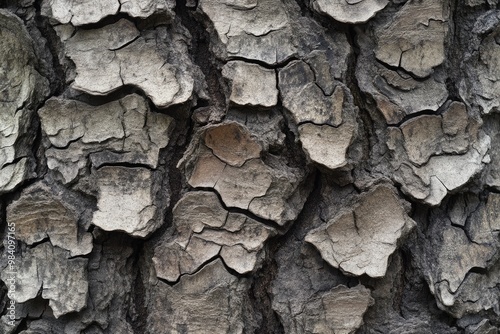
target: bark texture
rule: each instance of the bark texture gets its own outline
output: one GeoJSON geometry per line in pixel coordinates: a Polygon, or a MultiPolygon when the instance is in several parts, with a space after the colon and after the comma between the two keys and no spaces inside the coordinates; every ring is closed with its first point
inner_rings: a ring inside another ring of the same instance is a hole
{"type": "Polygon", "coordinates": [[[0,3],[0,231],[2,239],[0,265],[0,333],[131,334],[239,334],[370,334],[433,333],[496,334],[500,325],[500,12],[494,0],[82,0],[5,0],[0,3]]]}

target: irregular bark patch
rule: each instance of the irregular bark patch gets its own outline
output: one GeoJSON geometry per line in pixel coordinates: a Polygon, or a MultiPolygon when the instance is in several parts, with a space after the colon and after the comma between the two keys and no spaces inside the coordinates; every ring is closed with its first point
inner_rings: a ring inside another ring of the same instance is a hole
{"type": "Polygon", "coordinates": [[[36,68],[37,62],[33,42],[21,20],[16,16],[5,10],[0,9],[0,56],[2,60],[0,64],[0,195],[13,190],[27,179],[32,178],[35,164],[31,148],[37,133],[33,127],[34,108],[49,92],[47,79],[40,75],[36,68]]]}
{"type": "Polygon", "coordinates": [[[68,183],[76,179],[84,170],[90,160],[95,168],[108,164],[128,163],[147,166],[151,168],[158,168],[159,151],[167,146],[173,129],[173,119],[167,115],[151,112],[145,100],[138,95],[133,94],[116,101],[100,106],[94,107],[81,102],[57,98],[50,98],[39,112],[43,132],[51,144],[45,152],[49,169],[57,171],[62,175],[64,183],[68,183]]]}
{"type": "Polygon", "coordinates": [[[175,205],[173,213],[173,221],[175,230],[171,236],[162,241],[156,248],[154,260],[157,276],[172,282],[176,281],[183,275],[196,273],[204,264],[220,255],[226,265],[240,274],[252,272],[259,264],[265,254],[264,244],[267,239],[276,234],[275,230],[260,223],[242,214],[227,212],[221,205],[217,196],[210,192],[189,192],[175,205]]]}
{"type": "Polygon", "coordinates": [[[84,30],[78,30],[75,35],[65,42],[65,48],[68,56],[75,64],[77,73],[72,87],[87,93],[97,95],[105,95],[125,85],[133,85],[143,90],[157,107],[163,108],[188,101],[192,97],[194,90],[193,65],[187,54],[186,45],[181,34],[168,28],[156,31],[146,31],[142,37],[133,23],[124,18],[117,22],[98,29],[84,30]],[[162,46],[160,40],[166,40],[162,46]]]}
{"type": "Polygon", "coordinates": [[[268,164],[259,156],[263,146],[251,132],[243,125],[231,121],[206,127],[199,130],[178,166],[184,170],[188,183],[195,188],[209,187],[215,189],[220,195],[225,206],[247,210],[261,218],[271,220],[282,226],[296,218],[306,200],[299,195],[307,190],[307,186],[303,183],[306,176],[305,171],[299,168],[288,166],[284,157],[271,157],[272,165],[268,164]],[[287,182],[280,182],[286,178],[287,182]]]}
{"type": "MultiPolygon", "coordinates": [[[[49,304],[56,318],[71,312],[78,312],[87,306],[88,285],[87,276],[87,266],[88,260],[83,258],[69,258],[69,252],[57,247],[53,247],[48,243],[45,242],[31,249],[27,249],[18,260],[18,270],[15,275],[15,279],[17,286],[16,292],[12,298],[18,303],[22,303],[35,298],[41,292],[42,298],[49,300],[49,304]]],[[[5,283],[11,276],[4,267],[1,274],[2,279],[5,283]]]]}
{"type": "Polygon", "coordinates": [[[353,210],[329,221],[326,225],[312,231],[307,235],[305,240],[315,246],[320,252],[323,258],[331,265],[348,274],[358,276],[366,274],[372,277],[383,277],[387,269],[389,256],[396,250],[399,239],[403,237],[414,227],[415,223],[407,215],[399,200],[391,189],[384,186],[380,186],[362,197],[359,202],[353,210]]]}
{"type": "Polygon", "coordinates": [[[173,9],[175,6],[175,1],[165,0],[158,1],[156,0],[104,0],[97,2],[87,1],[53,0],[43,0],[41,6],[41,11],[42,15],[49,17],[63,24],[70,23],[75,26],[96,23],[108,16],[115,15],[119,13],[126,13],[133,17],[146,18],[156,13],[160,13],[165,14],[170,17],[174,16],[173,9]]]}

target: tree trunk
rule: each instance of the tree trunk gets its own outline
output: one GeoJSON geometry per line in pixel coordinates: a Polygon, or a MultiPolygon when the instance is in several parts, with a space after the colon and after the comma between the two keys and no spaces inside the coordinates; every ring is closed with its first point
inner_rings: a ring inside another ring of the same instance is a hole
{"type": "Polygon", "coordinates": [[[500,19],[496,0],[198,0],[112,0],[90,1],[54,0],[4,0],[0,5],[0,225],[2,240],[0,266],[0,333],[137,334],[186,333],[229,334],[242,333],[337,334],[360,333],[497,333],[500,325],[500,19]]]}

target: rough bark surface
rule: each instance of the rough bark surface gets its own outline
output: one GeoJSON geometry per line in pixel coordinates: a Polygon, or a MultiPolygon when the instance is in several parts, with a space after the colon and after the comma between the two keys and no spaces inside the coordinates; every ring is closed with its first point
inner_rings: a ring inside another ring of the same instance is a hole
{"type": "Polygon", "coordinates": [[[434,333],[495,334],[500,326],[500,11],[495,0],[215,0],[5,0],[0,3],[0,237],[0,334],[60,334],[238,334],[367,334],[434,333]]]}

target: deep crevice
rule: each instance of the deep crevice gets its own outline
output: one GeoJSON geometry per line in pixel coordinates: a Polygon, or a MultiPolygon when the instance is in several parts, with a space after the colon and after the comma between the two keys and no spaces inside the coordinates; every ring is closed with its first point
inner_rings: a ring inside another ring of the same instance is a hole
{"type": "Polygon", "coordinates": [[[124,162],[104,162],[106,163],[99,164],[99,166],[94,169],[98,170],[104,167],[122,167],[135,169],[140,168],[147,169],[151,171],[154,171],[155,169],[148,165],[140,163],[124,162]]]}
{"type": "Polygon", "coordinates": [[[133,267],[136,271],[132,288],[131,296],[134,304],[134,308],[135,312],[134,317],[128,321],[132,327],[135,334],[142,334],[147,332],[147,321],[148,309],[145,301],[146,295],[146,288],[144,284],[144,280],[142,271],[144,267],[139,264],[143,261],[143,254],[144,242],[136,249],[136,255],[133,261],[133,267]]]}
{"type": "Polygon", "coordinates": [[[267,246],[266,253],[267,256],[259,270],[254,273],[251,287],[249,290],[249,298],[255,311],[260,313],[262,317],[262,320],[259,327],[254,332],[254,334],[266,333],[269,334],[284,334],[284,329],[279,317],[272,307],[272,297],[270,291],[271,285],[277,273],[277,264],[275,259],[271,257],[271,254],[275,254],[277,244],[274,240],[281,237],[275,237],[266,241],[267,246]]]}
{"type": "Polygon", "coordinates": [[[50,72],[44,75],[51,74],[48,78],[50,82],[50,92],[49,96],[56,96],[62,94],[65,88],[66,80],[66,73],[64,68],[58,55],[58,50],[62,47],[58,37],[52,26],[49,22],[49,19],[41,15],[41,5],[39,1],[35,1],[34,6],[36,13],[34,20],[35,25],[46,42],[45,46],[51,56],[52,64],[52,68],[43,70],[50,72]]]}
{"type": "Polygon", "coordinates": [[[166,279],[159,277],[157,277],[158,280],[172,287],[176,285],[185,277],[192,277],[194,276],[202,270],[208,265],[218,260],[220,260],[223,265],[228,272],[237,277],[243,276],[235,271],[235,270],[227,266],[224,262],[220,256],[220,250],[219,253],[216,255],[208,259],[199,265],[193,272],[189,273],[181,273],[177,279],[177,280],[173,281],[169,281],[166,279]]]}
{"type": "Polygon", "coordinates": [[[89,93],[83,91],[79,91],[71,89],[69,93],[71,99],[77,101],[87,104],[91,106],[98,107],[110,103],[115,102],[129,95],[136,94],[142,97],[147,101],[150,106],[155,104],[151,100],[141,88],[130,84],[128,84],[116,88],[108,93],[100,95],[93,95],[89,93]]]}
{"type": "MultiPolygon", "coordinates": [[[[372,168],[370,163],[375,146],[380,145],[377,135],[376,123],[380,119],[374,119],[369,110],[371,106],[367,104],[369,100],[359,87],[356,75],[356,68],[361,50],[357,42],[357,33],[355,27],[349,27],[347,35],[349,44],[350,44],[353,51],[348,61],[348,67],[346,75],[346,84],[353,97],[353,104],[357,107],[359,120],[361,121],[361,128],[365,135],[358,135],[359,141],[362,151],[362,157],[357,157],[362,161],[358,161],[359,165],[353,168],[370,169],[372,168]]],[[[349,155],[352,146],[352,144],[348,152],[349,155]]]]}
{"type": "Polygon", "coordinates": [[[180,106],[174,110],[171,110],[170,114],[175,120],[175,127],[171,135],[168,146],[160,151],[159,160],[159,166],[156,173],[161,180],[161,186],[155,191],[165,192],[164,196],[168,197],[169,204],[164,210],[162,215],[163,219],[163,223],[149,238],[149,245],[155,245],[172,225],[173,219],[172,209],[186,191],[188,186],[184,176],[181,170],[177,168],[177,164],[182,158],[191,140],[193,133],[193,125],[190,117],[190,112],[187,111],[187,106],[180,106]],[[163,189],[169,189],[168,193],[163,189]]]}
{"type": "Polygon", "coordinates": [[[200,68],[204,75],[207,86],[209,98],[212,106],[218,109],[226,111],[226,98],[224,94],[223,84],[220,80],[220,69],[223,63],[217,59],[210,49],[211,38],[208,32],[200,21],[200,18],[195,11],[186,6],[186,0],[176,0],[176,5],[175,12],[180,19],[183,26],[187,28],[191,35],[191,40],[190,51],[194,63],[200,68]]]}
{"type": "Polygon", "coordinates": [[[267,256],[261,268],[254,274],[251,288],[249,292],[249,296],[254,308],[262,315],[262,321],[260,327],[253,333],[258,334],[262,333],[277,334],[283,334],[285,331],[278,315],[272,306],[271,286],[277,275],[278,265],[276,255],[279,249],[285,245],[288,240],[293,237],[299,229],[303,228],[303,224],[309,222],[308,218],[316,207],[320,202],[321,178],[321,174],[316,172],[314,180],[314,186],[297,218],[283,234],[273,237],[266,241],[266,250],[267,256]]]}
{"type": "Polygon", "coordinates": [[[228,61],[242,61],[246,63],[257,65],[266,69],[275,70],[279,70],[289,65],[291,62],[296,61],[303,61],[295,55],[293,55],[273,65],[271,65],[263,61],[256,59],[245,58],[240,56],[230,56],[228,57],[228,61]]]}

